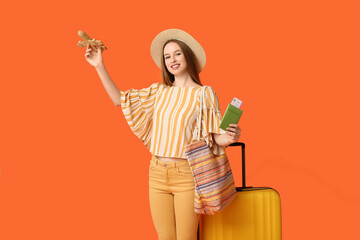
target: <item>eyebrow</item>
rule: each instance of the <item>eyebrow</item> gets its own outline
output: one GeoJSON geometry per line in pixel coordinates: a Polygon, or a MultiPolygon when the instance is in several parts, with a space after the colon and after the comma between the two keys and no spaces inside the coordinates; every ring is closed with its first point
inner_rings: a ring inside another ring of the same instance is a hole
{"type": "MultiPolygon", "coordinates": [[[[179,50],[181,49],[177,50],[176,49],[175,53],[182,50],[179,50]]],[[[169,53],[165,53],[164,56],[169,55],[169,53]]]]}

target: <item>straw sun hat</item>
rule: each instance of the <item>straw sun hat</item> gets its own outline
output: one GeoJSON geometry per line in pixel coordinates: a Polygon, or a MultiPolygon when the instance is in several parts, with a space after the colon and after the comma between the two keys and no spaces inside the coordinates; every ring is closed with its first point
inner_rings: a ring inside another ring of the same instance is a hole
{"type": "Polygon", "coordinates": [[[161,68],[161,64],[163,52],[163,48],[166,41],[173,39],[179,40],[185,43],[194,53],[196,57],[200,67],[199,72],[203,71],[206,61],[206,57],[205,52],[201,45],[189,34],[182,30],[178,29],[168,29],[161,32],[156,36],[152,42],[150,49],[152,58],[158,67],[161,68]]]}

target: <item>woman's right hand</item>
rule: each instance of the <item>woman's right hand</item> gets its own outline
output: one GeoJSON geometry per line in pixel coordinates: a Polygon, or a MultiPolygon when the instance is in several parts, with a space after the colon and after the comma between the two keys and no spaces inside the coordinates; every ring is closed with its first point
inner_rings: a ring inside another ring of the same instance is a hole
{"type": "Polygon", "coordinates": [[[102,50],[100,46],[98,44],[97,47],[97,52],[93,50],[92,49],[88,43],[87,45],[87,49],[85,55],[86,60],[94,67],[97,68],[102,65],[103,65],[102,50]]]}

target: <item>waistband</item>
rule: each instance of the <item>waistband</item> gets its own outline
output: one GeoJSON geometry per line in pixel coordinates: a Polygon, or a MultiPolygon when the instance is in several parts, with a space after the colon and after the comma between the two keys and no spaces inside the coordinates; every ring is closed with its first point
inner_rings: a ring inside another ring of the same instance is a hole
{"type": "Polygon", "coordinates": [[[154,155],[152,155],[152,157],[151,161],[157,165],[159,165],[163,167],[177,167],[186,165],[189,166],[189,164],[187,160],[185,158],[182,162],[182,160],[174,162],[166,162],[162,161],[154,155]]]}

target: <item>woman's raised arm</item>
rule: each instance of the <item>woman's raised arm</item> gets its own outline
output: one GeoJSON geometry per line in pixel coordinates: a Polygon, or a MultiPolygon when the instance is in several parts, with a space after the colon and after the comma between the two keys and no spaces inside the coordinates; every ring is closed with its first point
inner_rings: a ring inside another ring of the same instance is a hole
{"type": "Polygon", "coordinates": [[[105,67],[102,56],[102,50],[99,45],[97,47],[98,51],[96,52],[91,49],[89,45],[87,45],[87,48],[85,56],[86,59],[96,70],[107,93],[113,102],[116,106],[120,105],[120,91],[112,80],[105,67]]]}

